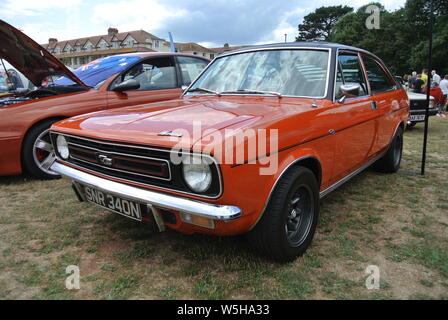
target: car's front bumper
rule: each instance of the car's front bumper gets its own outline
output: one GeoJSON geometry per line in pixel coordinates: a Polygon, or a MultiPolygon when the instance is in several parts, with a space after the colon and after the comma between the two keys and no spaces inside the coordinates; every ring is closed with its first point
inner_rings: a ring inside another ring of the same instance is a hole
{"type": "MultiPolygon", "coordinates": [[[[226,205],[218,205],[186,198],[153,191],[136,187],[106,179],[78,170],[63,164],[56,161],[50,168],[59,174],[68,178],[75,182],[83,184],[117,196],[145,203],[150,205],[155,208],[169,210],[173,210],[203,217],[214,220],[227,221],[235,220],[241,216],[242,210],[236,206],[226,205]]],[[[159,224],[159,229],[162,227],[159,224]]]]}
{"type": "MultiPolygon", "coordinates": [[[[409,121],[416,122],[422,122],[424,121],[424,117],[422,119],[418,120],[413,120],[412,117],[413,116],[425,116],[426,112],[427,111],[423,109],[413,110],[411,108],[410,112],[410,116],[409,121]]],[[[430,108],[428,111],[428,115],[431,116],[433,116],[437,114],[438,113],[438,109],[436,108],[430,108]]]]}

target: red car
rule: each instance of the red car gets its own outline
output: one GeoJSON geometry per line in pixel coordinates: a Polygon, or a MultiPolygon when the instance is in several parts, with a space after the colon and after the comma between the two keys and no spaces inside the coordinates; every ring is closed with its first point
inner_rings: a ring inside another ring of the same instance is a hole
{"type": "Polygon", "coordinates": [[[15,87],[10,80],[10,94],[0,96],[0,175],[12,175],[26,172],[38,178],[50,178],[59,176],[48,168],[55,158],[48,134],[48,130],[52,124],[62,119],[90,112],[153,102],[157,102],[178,98],[182,92],[181,86],[189,85],[209,62],[206,58],[186,54],[159,52],[147,52],[119,55],[98,59],[72,72],[57,59],[29,37],[0,19],[0,58],[5,60],[23,74],[37,87],[34,91],[15,87]]]}
{"type": "Polygon", "coordinates": [[[78,199],[90,202],[135,220],[155,222],[160,231],[170,228],[187,234],[200,233],[219,235],[235,235],[247,233],[254,246],[266,255],[280,261],[290,261],[305,251],[311,243],[319,216],[319,198],[324,196],[372,164],[382,172],[396,172],[400,166],[403,143],[403,134],[409,114],[409,102],[406,93],[379,58],[365,50],[332,43],[294,42],[252,47],[229,52],[217,57],[185,92],[182,98],[167,102],[88,114],[61,121],[51,127],[51,137],[58,158],[51,168],[72,181],[78,199]]]}

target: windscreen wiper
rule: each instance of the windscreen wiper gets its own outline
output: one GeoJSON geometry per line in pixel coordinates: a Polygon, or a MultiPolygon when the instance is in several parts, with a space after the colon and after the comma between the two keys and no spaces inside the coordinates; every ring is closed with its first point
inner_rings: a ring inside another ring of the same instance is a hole
{"type": "Polygon", "coordinates": [[[187,91],[188,92],[201,92],[212,93],[216,95],[220,95],[220,93],[209,89],[203,88],[199,88],[200,87],[196,88],[193,88],[187,91]]]}
{"type": "Polygon", "coordinates": [[[278,98],[282,98],[282,94],[277,92],[269,91],[258,90],[252,89],[238,89],[240,90],[226,91],[221,92],[218,94],[242,94],[246,93],[257,94],[265,94],[277,96],[278,98]]]}

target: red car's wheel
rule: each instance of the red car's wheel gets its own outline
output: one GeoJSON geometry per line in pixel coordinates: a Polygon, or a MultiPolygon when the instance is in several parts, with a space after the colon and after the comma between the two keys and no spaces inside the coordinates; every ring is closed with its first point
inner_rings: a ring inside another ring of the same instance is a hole
{"type": "Polygon", "coordinates": [[[299,166],[291,169],[280,180],[274,191],[262,218],[249,234],[249,239],[258,250],[264,255],[266,255],[277,261],[282,262],[290,261],[303,254],[310,245],[314,235],[318,220],[319,206],[319,189],[317,180],[313,172],[304,167],[299,166]]]}
{"type": "Polygon", "coordinates": [[[397,172],[399,168],[401,163],[403,144],[403,129],[399,126],[390,146],[388,150],[384,156],[375,163],[375,168],[379,171],[387,173],[392,173],[397,172]]]}
{"type": "Polygon", "coordinates": [[[22,161],[24,170],[35,177],[43,179],[48,179],[57,178],[60,176],[49,169],[55,158],[55,154],[49,136],[49,129],[52,124],[58,120],[48,120],[38,124],[32,128],[30,130],[26,136],[23,146],[22,157],[22,161]]]}

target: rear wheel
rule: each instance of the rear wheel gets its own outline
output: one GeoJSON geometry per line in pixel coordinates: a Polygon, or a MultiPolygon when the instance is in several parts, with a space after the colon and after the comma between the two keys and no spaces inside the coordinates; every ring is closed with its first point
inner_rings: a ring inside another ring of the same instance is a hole
{"type": "Polygon", "coordinates": [[[402,156],[403,142],[403,131],[401,127],[398,127],[397,131],[385,155],[380,159],[379,159],[375,165],[375,168],[379,171],[389,173],[397,172],[400,166],[402,156]]]}
{"type": "Polygon", "coordinates": [[[52,179],[57,178],[60,176],[49,169],[55,158],[55,154],[49,136],[49,129],[51,125],[57,121],[52,119],[41,122],[30,129],[25,138],[22,151],[22,161],[25,171],[37,178],[44,179],[52,179]]]}
{"type": "Polygon", "coordinates": [[[416,122],[411,121],[411,123],[410,121],[407,125],[407,128],[411,129],[412,128],[418,123],[416,122]]]}
{"type": "Polygon", "coordinates": [[[268,205],[261,219],[248,236],[250,241],[262,254],[280,262],[285,262],[293,260],[304,253],[311,243],[314,235],[317,223],[319,210],[319,188],[315,175],[308,169],[304,167],[296,167],[289,170],[285,176],[281,178],[272,195],[268,205]]]}

